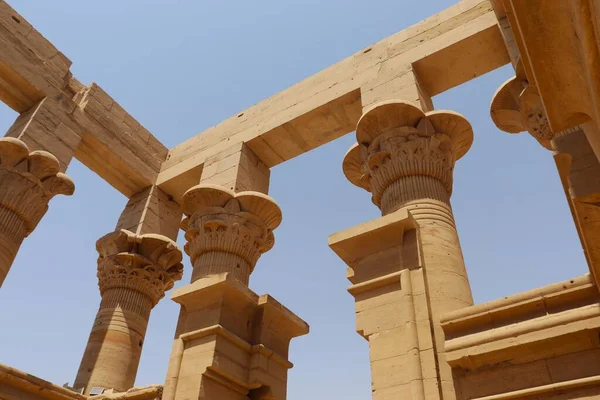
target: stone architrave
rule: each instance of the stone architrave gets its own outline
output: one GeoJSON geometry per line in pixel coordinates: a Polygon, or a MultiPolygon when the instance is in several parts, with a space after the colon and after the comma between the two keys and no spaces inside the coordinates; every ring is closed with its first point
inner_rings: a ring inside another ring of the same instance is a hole
{"type": "Polygon", "coordinates": [[[72,195],[74,191],[74,185],[70,178],[61,172],[58,160],[52,154],[45,151],[36,151],[30,152],[26,144],[18,139],[7,137],[0,139],[0,287],[6,277],[22,242],[35,228],[48,209],[48,203],[56,194],[72,195]]]}
{"type": "Polygon", "coordinates": [[[438,319],[443,313],[472,305],[472,296],[450,202],[455,162],[467,153],[473,139],[472,125],[462,116],[452,111],[432,111],[425,113],[410,103],[401,101],[390,101],[375,105],[363,114],[356,129],[357,144],[351,148],[344,159],[343,168],[346,177],[354,184],[372,193],[372,201],[382,211],[382,218],[333,236],[329,244],[350,266],[349,278],[353,284],[350,290],[356,299],[357,329],[369,341],[371,351],[373,398],[383,400],[395,395],[401,398],[434,398],[451,399],[455,397],[450,368],[444,360],[444,336],[438,319]],[[420,361],[410,361],[416,351],[420,361]],[[415,343],[405,349],[401,343],[415,343]]]}
{"type": "Polygon", "coordinates": [[[101,387],[123,392],[133,387],[138,367],[147,326],[151,310],[182,275],[182,253],[175,242],[164,236],[152,234],[137,235],[127,230],[121,230],[108,234],[97,241],[96,247],[99,254],[97,273],[102,300],[74,384],[74,388],[84,388],[84,393],[88,394],[92,387],[101,387]]]}
{"type": "Polygon", "coordinates": [[[289,310],[268,295],[259,296],[248,288],[249,277],[261,255],[274,246],[273,230],[281,223],[281,211],[273,199],[259,192],[234,192],[224,187],[208,184],[201,184],[190,189],[183,195],[182,208],[187,217],[182,224],[187,242],[184,248],[193,263],[192,283],[175,291],[171,297],[182,306],[165,385],[164,400],[200,399],[205,400],[236,400],[257,399],[282,400],[286,398],[287,372],[293,366],[288,360],[289,344],[292,338],[308,333],[308,325],[289,310]]]}

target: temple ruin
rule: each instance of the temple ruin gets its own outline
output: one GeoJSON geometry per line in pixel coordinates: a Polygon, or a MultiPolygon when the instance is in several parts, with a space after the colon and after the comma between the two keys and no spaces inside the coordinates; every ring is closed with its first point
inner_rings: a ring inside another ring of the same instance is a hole
{"type": "Polygon", "coordinates": [[[349,292],[356,300],[356,330],[369,343],[373,399],[482,400],[521,399],[600,399],[600,50],[600,2],[596,0],[461,0],[455,5],[361,51],[170,149],[169,150],[97,84],[83,84],[70,71],[71,61],[4,1],[0,1],[0,100],[20,114],[0,142],[0,285],[10,285],[10,271],[21,244],[51,210],[54,195],[76,195],[77,184],[66,175],[74,157],[129,199],[113,230],[97,240],[99,307],[72,388],[56,385],[0,363],[0,400],[83,400],[88,398],[134,400],[285,400],[292,339],[310,333],[308,324],[268,294],[258,295],[249,286],[249,279],[262,254],[274,247],[274,234],[283,214],[269,192],[270,168],[354,131],[357,139],[340,164],[349,182],[369,192],[382,217],[331,235],[328,246],[348,265],[349,292]],[[499,88],[490,104],[491,119],[500,130],[513,134],[527,132],[552,154],[564,190],[589,268],[589,274],[490,302],[474,305],[451,204],[454,165],[469,151],[474,134],[468,119],[453,111],[434,109],[430,98],[510,63],[516,74],[499,88]],[[149,387],[133,387],[151,310],[182,277],[182,258],[189,255],[193,268],[191,283],[170,292],[171,300],[181,305],[165,381],[149,387]],[[187,242],[183,250],[175,243],[181,228],[187,242]]]}

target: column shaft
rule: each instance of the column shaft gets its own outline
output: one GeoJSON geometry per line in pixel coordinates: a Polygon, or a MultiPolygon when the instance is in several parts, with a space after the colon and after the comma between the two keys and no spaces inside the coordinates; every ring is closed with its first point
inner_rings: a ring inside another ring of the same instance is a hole
{"type": "Polygon", "coordinates": [[[404,206],[411,214],[419,226],[423,258],[423,263],[425,268],[429,297],[434,315],[439,316],[447,312],[473,305],[472,295],[452,211],[449,205],[438,201],[426,199],[412,202],[404,206]]]}
{"type": "Polygon", "coordinates": [[[474,304],[450,203],[454,163],[465,154],[470,146],[473,134],[470,124],[461,115],[448,111],[433,111],[425,113],[410,103],[402,101],[391,101],[376,105],[363,115],[356,129],[357,143],[346,155],[343,166],[346,177],[353,183],[371,192],[373,201],[381,210],[382,218],[330,237],[330,245],[351,267],[349,278],[353,284],[349,290],[356,299],[357,330],[370,342],[373,399],[404,398],[455,399],[452,372],[445,359],[444,334],[440,324],[441,314],[474,304]]]}
{"type": "Polygon", "coordinates": [[[152,300],[143,294],[127,288],[114,288],[106,291],[103,296],[82,360],[75,382],[74,387],[87,387],[86,394],[93,387],[113,388],[117,391],[123,392],[133,387],[138,367],[149,317],[153,305],[152,300]]]}
{"type": "Polygon", "coordinates": [[[123,392],[133,387],[137,372],[146,331],[151,310],[182,275],[181,252],[175,243],[167,237],[154,234],[138,235],[126,230],[121,230],[106,235],[97,241],[96,246],[99,254],[97,275],[102,299],[82,359],[74,384],[75,389],[84,389],[84,394],[89,394],[93,386],[123,392]]]}
{"type": "Polygon", "coordinates": [[[14,212],[4,207],[0,206],[0,288],[5,279],[16,256],[20,246],[23,240],[27,234],[27,230],[24,221],[14,212]]]}
{"type": "Polygon", "coordinates": [[[251,271],[251,266],[247,261],[238,255],[221,251],[212,251],[210,252],[201,254],[193,263],[193,269],[191,281],[194,282],[203,277],[228,273],[246,285],[248,285],[251,271]]]}

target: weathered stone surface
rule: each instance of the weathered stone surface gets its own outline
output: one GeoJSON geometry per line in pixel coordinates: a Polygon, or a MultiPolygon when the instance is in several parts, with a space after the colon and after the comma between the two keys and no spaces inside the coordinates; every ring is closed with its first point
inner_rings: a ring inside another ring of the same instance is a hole
{"type": "Polygon", "coordinates": [[[71,195],[74,191],[74,184],[65,174],[61,173],[58,160],[50,153],[43,151],[36,151],[30,152],[26,144],[20,140],[13,138],[0,138],[0,287],[6,277],[22,242],[24,238],[33,231],[48,209],[48,203],[56,194],[71,195]]]}
{"type": "Polygon", "coordinates": [[[264,399],[285,399],[287,388],[287,372],[293,365],[287,360],[290,339],[308,333],[308,325],[269,295],[258,296],[230,272],[201,278],[189,285],[176,290],[172,298],[182,306],[165,385],[165,399],[180,400],[192,398],[209,399],[237,399],[244,400],[255,395],[270,395],[264,399]]]}
{"type": "Polygon", "coordinates": [[[552,149],[551,141],[555,135],[551,130],[539,95],[536,88],[532,86],[522,77],[515,76],[503,84],[498,90],[494,96],[491,106],[491,115],[492,119],[498,128],[509,133],[519,133],[527,130],[541,145],[548,149],[552,149]]]}
{"type": "Polygon", "coordinates": [[[102,237],[97,241],[98,259],[98,274],[99,286],[102,299],[74,385],[76,389],[83,388],[86,395],[94,387],[102,387],[122,392],[131,388],[134,383],[149,317],[151,310],[164,295],[183,274],[182,254],[176,243],[163,236],[152,234],[136,235],[129,231],[121,230],[102,237]]]}
{"type": "Polygon", "coordinates": [[[459,114],[448,111],[434,111],[427,113],[408,103],[400,101],[391,101],[376,105],[364,114],[356,127],[357,143],[349,151],[344,160],[343,167],[346,177],[354,184],[365,189],[373,194],[373,202],[386,214],[414,199],[425,198],[447,202],[452,191],[452,172],[455,162],[467,152],[473,140],[473,132],[467,120],[459,114]]]}
{"type": "Polygon", "coordinates": [[[189,189],[183,197],[183,210],[187,217],[183,222],[183,228],[186,232],[185,252],[190,256],[193,266],[192,281],[208,276],[227,272],[246,284],[261,254],[271,249],[274,244],[273,230],[281,223],[282,216],[279,208],[273,199],[259,192],[243,192],[235,193],[221,186],[202,184],[189,189]]]}
{"type": "MultiPolygon", "coordinates": [[[[182,211],[185,215],[186,249],[194,264],[193,282],[173,295],[182,306],[166,383],[165,399],[282,400],[286,395],[289,340],[307,332],[309,326],[269,296],[257,296],[246,285],[259,256],[270,249],[282,212],[268,196],[270,168],[357,129],[357,143],[345,157],[344,173],[355,184],[371,192],[383,217],[332,236],[330,245],[349,266],[350,293],[355,297],[357,330],[370,342],[374,399],[587,399],[600,398],[598,259],[600,120],[600,52],[598,29],[600,6],[593,0],[554,1],[463,0],[448,9],[398,33],[277,94],[168,151],[159,141],[97,84],[83,85],[70,74],[71,61],[5,2],[0,1],[0,99],[20,114],[0,146],[0,285],[22,240],[36,227],[54,194],[71,194],[74,186],[63,173],[74,156],[130,199],[113,233],[99,241],[98,277],[102,301],[78,376],[78,384],[106,386],[122,391],[132,387],[150,310],[181,275],[181,253],[175,246],[182,211]],[[467,120],[452,112],[434,111],[431,97],[510,62],[517,76],[501,87],[492,102],[492,118],[500,129],[513,133],[527,130],[544,146],[552,150],[593,276],[586,277],[474,307],[450,203],[454,164],[469,148],[473,134],[467,120]]],[[[0,365],[0,397],[9,400],[83,400],[85,396],[0,365]]],[[[149,400],[161,396],[160,386],[104,395],[96,398],[149,400]]]]}
{"type": "Polygon", "coordinates": [[[236,144],[246,143],[266,166],[272,167],[353,131],[365,107],[384,101],[400,97],[423,109],[432,109],[431,97],[510,62],[497,21],[488,0],[463,0],[457,4],[425,20],[360,51],[336,64],[212,127],[171,149],[157,181],[158,186],[183,193],[191,186],[187,177],[189,172],[206,163],[208,159],[236,144]]]}
{"type": "Polygon", "coordinates": [[[590,387],[592,395],[587,398],[597,398],[600,369],[600,343],[598,337],[600,330],[600,309],[598,305],[600,295],[590,276],[586,275],[571,280],[448,313],[442,317],[442,326],[446,334],[446,358],[454,370],[455,385],[463,398],[553,398],[556,392],[572,393],[565,398],[578,398],[575,393],[581,388],[590,387]]]}
{"type": "Polygon", "coordinates": [[[444,338],[439,319],[442,313],[470,306],[473,302],[449,199],[452,191],[454,163],[467,152],[473,139],[473,132],[467,120],[459,114],[448,111],[430,111],[425,113],[411,103],[402,101],[389,101],[378,104],[367,110],[358,123],[356,130],[357,142],[346,155],[343,165],[344,174],[354,184],[372,193],[372,202],[381,209],[383,217],[379,221],[365,224],[330,238],[330,245],[349,265],[353,271],[350,279],[354,285],[348,290],[355,296],[357,330],[370,342],[373,397],[382,399],[411,394],[412,398],[434,398],[452,399],[456,397],[452,381],[452,372],[446,363],[444,355],[444,338]],[[423,380],[436,378],[439,390],[434,396],[423,380]],[[405,218],[399,230],[397,218],[405,218]],[[385,337],[395,337],[393,342],[385,337]]]}

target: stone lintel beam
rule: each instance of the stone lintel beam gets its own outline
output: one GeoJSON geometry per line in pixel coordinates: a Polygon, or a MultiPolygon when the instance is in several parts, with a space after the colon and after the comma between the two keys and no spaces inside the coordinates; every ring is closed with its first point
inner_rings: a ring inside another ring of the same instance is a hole
{"type": "MultiPolygon", "coordinates": [[[[600,72],[597,60],[599,51],[594,33],[597,14],[590,2],[585,0],[577,0],[566,2],[547,2],[543,0],[535,0],[524,2],[512,0],[505,0],[504,5],[521,56],[524,72],[530,84],[536,87],[541,99],[550,129],[555,132],[559,132],[581,123],[587,118],[598,122],[600,87],[597,77],[600,72]]],[[[590,138],[591,144],[595,142],[590,138]]]]}
{"type": "Polygon", "coordinates": [[[70,71],[71,61],[47,40],[6,2],[2,1],[0,5],[0,100],[19,113],[25,112],[45,97],[49,97],[56,101],[64,97],[69,98],[73,95],[65,90],[71,75],[70,71]]]}
{"type": "Polygon", "coordinates": [[[75,157],[123,194],[129,197],[155,183],[161,165],[167,156],[168,150],[103,90],[95,84],[84,86],[72,76],[70,70],[71,62],[3,0],[0,4],[0,99],[21,114],[10,134],[23,140],[33,149],[40,149],[55,153],[64,170],[75,149],[75,157]],[[44,114],[38,118],[37,112],[44,114]],[[22,131],[27,126],[28,132],[22,131]]]}
{"type": "Polygon", "coordinates": [[[596,155],[600,159],[600,83],[597,78],[600,73],[600,50],[598,46],[598,24],[599,10],[592,0],[578,0],[563,2],[548,2],[541,0],[523,2],[512,0],[504,0],[504,5],[519,52],[524,74],[530,83],[537,88],[550,129],[554,132],[559,132],[581,124],[596,155]],[[593,125],[585,128],[586,123],[593,125]]]}
{"type": "Polygon", "coordinates": [[[151,310],[183,274],[182,253],[175,242],[164,236],[153,234],[137,235],[124,229],[107,235],[99,239],[96,245],[99,254],[97,275],[102,299],[74,384],[75,389],[84,388],[84,394],[89,394],[92,387],[101,387],[123,392],[133,387],[138,367],[147,326],[151,310]]]}
{"type": "Polygon", "coordinates": [[[225,273],[200,279],[187,286],[177,289],[172,295],[172,299],[182,305],[173,351],[168,370],[163,399],[176,400],[198,397],[202,393],[205,400],[242,400],[255,391],[268,392],[272,399],[282,400],[286,399],[287,371],[293,366],[288,360],[289,344],[292,338],[308,334],[309,325],[268,295],[258,296],[231,274],[225,273]]]}
{"type": "Polygon", "coordinates": [[[56,194],[72,195],[74,191],[74,182],[60,171],[59,161],[51,154],[44,151],[35,151],[31,152],[25,143],[18,139],[12,138],[0,138],[0,287],[6,277],[22,242],[35,228],[48,209],[48,203],[56,194]]]}
{"type": "Polygon", "coordinates": [[[353,131],[361,115],[363,106],[389,98],[389,86],[409,101],[420,102],[419,93],[433,96],[510,62],[494,13],[488,0],[464,0],[440,13],[383,40],[230,118],[171,149],[158,177],[157,185],[171,188],[180,186],[179,192],[189,189],[189,174],[193,169],[197,175],[207,159],[238,143],[246,143],[267,167],[272,167],[353,131]],[[409,78],[415,73],[420,79],[419,87],[409,78]]]}
{"type": "Polygon", "coordinates": [[[74,99],[78,106],[72,113],[71,118],[84,134],[75,156],[85,165],[122,193],[129,197],[155,183],[160,168],[168,153],[167,148],[101,88],[93,83],[85,88],[82,84],[74,99]]]}

